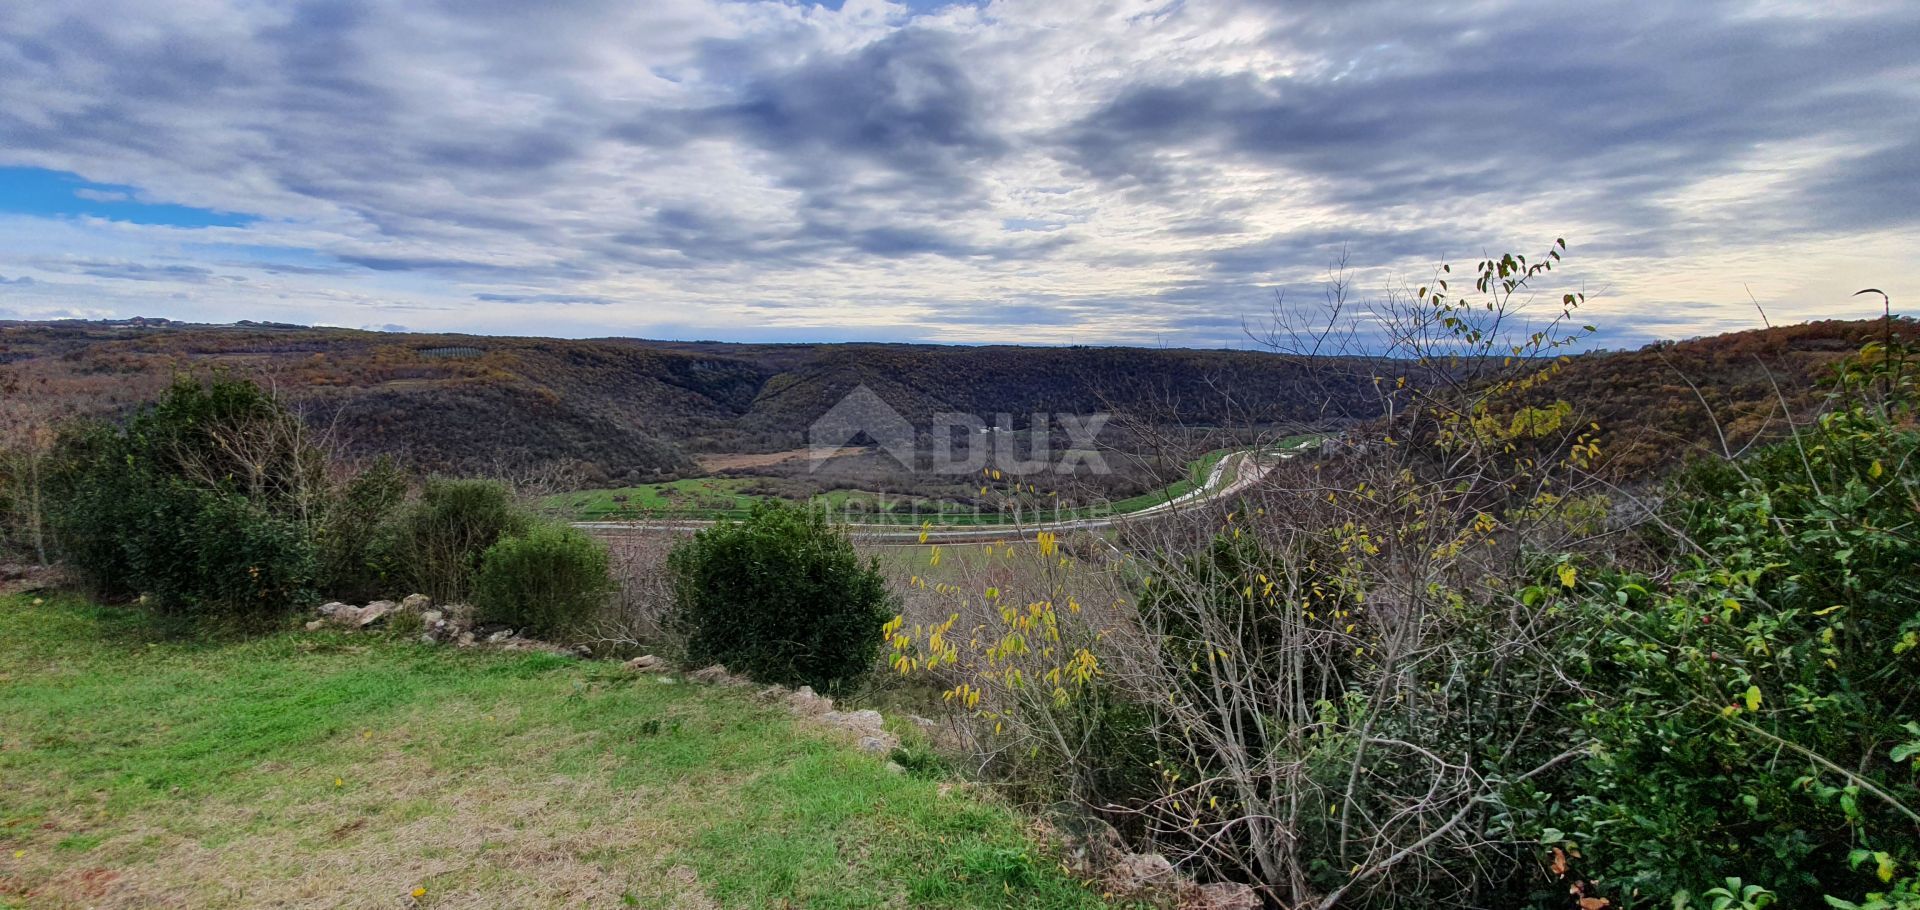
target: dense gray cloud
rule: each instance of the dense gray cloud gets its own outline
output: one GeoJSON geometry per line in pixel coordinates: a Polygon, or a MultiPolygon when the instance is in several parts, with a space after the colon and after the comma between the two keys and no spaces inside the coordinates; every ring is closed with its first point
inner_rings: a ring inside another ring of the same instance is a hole
{"type": "MultiPolygon", "coordinates": [[[[1332,80],[1314,72],[1268,78],[1211,75],[1133,85],[1062,132],[1065,147],[1091,174],[1110,181],[1160,185],[1174,179],[1164,161],[1171,150],[1200,150],[1211,163],[1228,156],[1311,174],[1328,180],[1328,197],[1345,206],[1368,207],[1437,198],[1524,197],[1563,188],[1611,190],[1629,202],[1735,169],[1741,157],[1761,143],[1816,139],[1843,146],[1850,142],[1910,134],[1920,126],[1913,85],[1897,76],[1920,38],[1920,16],[1893,8],[1878,16],[1730,21],[1737,4],[1703,2],[1684,4],[1612,4],[1585,10],[1538,8],[1524,16],[1488,15],[1452,35],[1430,4],[1361,4],[1315,39],[1322,55],[1356,62],[1381,53],[1377,72],[1362,70],[1332,80]]],[[[1914,173],[1914,146],[1893,147],[1847,186],[1914,173]]],[[[1920,221],[1920,209],[1907,206],[1899,221],[1920,221]]]]}
{"type": "Polygon", "coordinates": [[[1455,260],[1567,238],[1619,341],[1744,325],[1755,285],[1777,319],[1848,313],[1850,284],[1903,285],[1920,275],[1908,252],[1920,231],[1919,10],[1906,3],[1763,0],[1586,4],[1503,1],[1272,4],[1263,0],[1009,0],[944,7],[849,0],[837,9],[787,2],[406,3],[390,0],[174,4],[101,0],[82,5],[8,4],[0,17],[0,165],[79,175],[76,201],[167,204],[248,216],[245,224],[143,225],[52,210],[0,211],[8,309],[385,325],[377,310],[429,329],[756,338],[820,337],[1244,344],[1243,324],[1282,291],[1309,292],[1344,253],[1369,291],[1455,260]]]}
{"type": "Polygon", "coordinates": [[[200,266],[179,264],[161,265],[135,262],[75,259],[51,263],[41,263],[39,267],[50,270],[114,280],[149,282],[171,282],[199,284],[214,280],[216,276],[212,270],[200,266]]]}
{"type": "Polygon", "coordinates": [[[1911,226],[1920,217],[1920,134],[1910,133],[1907,141],[1889,144],[1841,159],[1808,186],[1794,199],[1819,225],[1830,230],[1840,230],[1911,226]]]}
{"type": "MultiPolygon", "coordinates": [[[[835,187],[847,181],[849,168],[872,167],[899,178],[898,190],[934,196],[967,195],[975,190],[974,164],[1009,151],[1009,143],[988,121],[984,101],[960,57],[964,51],[950,35],[908,26],[846,55],[821,55],[784,70],[756,74],[749,83],[742,102],[702,112],[703,131],[737,135],[785,158],[787,180],[803,188],[835,187]]],[[[706,51],[713,68],[726,69],[725,59],[751,56],[756,50],[745,41],[706,51]]]]}

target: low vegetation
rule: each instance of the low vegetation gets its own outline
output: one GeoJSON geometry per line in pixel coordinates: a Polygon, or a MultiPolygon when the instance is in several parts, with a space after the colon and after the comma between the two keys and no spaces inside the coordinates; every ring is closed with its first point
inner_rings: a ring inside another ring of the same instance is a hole
{"type": "Polygon", "coordinates": [[[217,376],[180,379],[157,401],[120,424],[78,424],[62,432],[44,461],[46,482],[34,491],[45,501],[46,527],[66,565],[91,595],[110,601],[136,598],[156,613],[218,622],[267,625],[324,597],[394,597],[421,592],[442,601],[477,601],[485,619],[551,635],[567,634],[598,611],[613,586],[605,548],[575,531],[542,522],[520,507],[504,484],[486,480],[429,478],[411,500],[406,477],[385,459],[357,471],[335,463],[296,415],[254,383],[217,376]]]}
{"type": "Polygon", "coordinates": [[[713,689],[549,655],[466,651],[332,632],[195,641],[158,637],[144,612],[58,596],[0,600],[0,907],[39,910],[91,908],[318,906],[393,907],[771,907],[1091,908],[1102,904],[1029,844],[1021,817],[972,791],[886,770],[883,758],[857,752],[738,690],[713,689]]]}
{"type": "Polygon", "coordinates": [[[533,636],[554,637],[574,630],[580,621],[593,615],[609,596],[612,584],[607,549],[576,529],[538,523],[520,535],[503,537],[481,554],[474,582],[474,601],[480,621],[503,624],[533,636]]]}
{"type": "Polygon", "coordinates": [[[862,562],[844,532],[832,527],[818,511],[774,502],[760,503],[744,521],[725,520],[696,534],[671,554],[668,563],[673,601],[672,624],[684,634],[687,658],[695,664],[718,663],[762,681],[838,693],[858,683],[876,663],[884,624],[894,613],[895,601],[876,565],[862,562]]]}
{"type": "Polygon", "coordinates": [[[1446,363],[1459,383],[1382,374],[1392,420],[1354,431],[1324,456],[1287,463],[1239,500],[1124,533],[1112,555],[1071,556],[1047,533],[1020,546],[989,546],[986,562],[958,565],[935,546],[910,571],[908,613],[887,628],[892,669],[968,717],[976,760],[1039,804],[1066,799],[1198,876],[1254,883],[1271,904],[1293,908],[1436,906],[1625,908],[1920,907],[1920,717],[1920,595],[1912,569],[1920,555],[1913,354],[1899,341],[1913,327],[1893,323],[1823,380],[1818,409],[1742,459],[1708,458],[1681,475],[1622,488],[1602,474],[1601,431],[1570,401],[1538,398],[1572,367],[1556,352],[1585,331],[1569,322],[1580,298],[1566,294],[1560,321],[1523,339],[1501,336],[1512,302],[1558,263],[1558,247],[1545,259],[1484,261],[1468,292],[1438,284],[1388,312],[1404,363],[1446,363]]]}
{"type": "MultiPolygon", "coordinates": [[[[1107,530],[895,550],[867,559],[821,511],[757,497],[761,477],[707,485],[747,511],[686,538],[600,542],[532,517],[498,481],[435,478],[416,487],[394,464],[337,458],[282,401],[247,382],[184,380],[121,421],[41,434],[6,458],[7,544],[59,558],[98,601],[4,602],[0,769],[27,785],[0,796],[12,857],[3,894],[81,903],[250,903],[197,885],[231,855],[285,874],[246,879],[266,904],[353,882],[424,902],[506,893],[533,905],[612,895],[647,906],[687,892],[727,904],[1080,906],[1092,902],[1025,847],[1013,814],[950,796],[796,732],[736,692],[700,692],[554,656],[487,655],[372,638],[282,635],[288,610],[336,591],[473,600],[483,620],[626,655],[646,652],[945,719],[938,745],[914,741],[896,759],[923,777],[966,766],[1094,844],[1123,840],[1199,880],[1291,910],[1402,907],[1753,910],[1761,906],[1920,909],[1920,389],[1910,320],[1852,323],[1577,359],[1579,293],[1555,285],[1561,243],[1538,259],[1506,255],[1374,307],[1385,356],[1324,357],[1329,331],[1272,336],[1284,386],[1326,388],[1348,426],[1229,497],[1107,530]],[[1644,427],[1687,443],[1660,450],[1605,419],[1630,406],[1644,427]],[[152,619],[182,616],[198,641],[156,640],[152,619]],[[1552,297],[1560,304],[1516,334],[1522,301],[1552,297]],[[337,859],[290,872],[291,845],[337,859]],[[1689,389],[1703,415],[1676,417],[1677,388],[1689,389]]],[[[731,409],[701,424],[707,443],[827,399],[826,390],[908,374],[952,385],[950,402],[990,389],[1002,411],[1088,390],[1009,386],[1027,355],[852,348],[771,352],[678,375],[731,409]],[[1008,377],[969,372],[1001,357],[1008,377]]],[[[967,485],[1026,515],[1060,506],[1059,493],[990,466],[967,485]]],[[[430,369],[485,372],[525,361],[449,346],[430,369]]],[[[1184,450],[1162,500],[1203,480],[1211,446],[1184,450]]],[[[1074,349],[1054,356],[1090,369],[1135,357],[1074,349]]],[[[667,346],[663,369],[722,349],[667,346]]],[[[1255,359],[1141,356],[1249,370],[1255,359]]],[[[793,445],[790,429],[767,429],[754,443],[793,445]]]]}
{"type": "MultiPolygon", "coordinates": [[[[1217,449],[1185,462],[1171,482],[1116,500],[1068,484],[1069,495],[1063,499],[1059,490],[1040,486],[1057,478],[1044,477],[1015,487],[1000,485],[979,486],[976,481],[993,478],[991,470],[963,477],[974,489],[942,499],[844,489],[818,492],[810,486],[773,483],[762,477],[704,477],[625,488],[578,491],[544,497],[541,509],[576,521],[646,521],[650,519],[746,518],[757,503],[771,498],[803,503],[854,524],[971,527],[1122,515],[1164,504],[1204,486],[1214,468],[1232,449],[1217,449]]],[[[1294,434],[1250,447],[1265,452],[1293,451],[1316,444],[1325,434],[1294,434]]]]}
{"type": "Polygon", "coordinates": [[[490,480],[433,478],[425,483],[418,498],[402,507],[391,519],[390,529],[375,534],[387,550],[378,560],[401,587],[426,594],[440,601],[464,601],[473,595],[473,583],[487,553],[501,540],[527,533],[533,520],[516,506],[511,492],[503,484],[490,480]]]}

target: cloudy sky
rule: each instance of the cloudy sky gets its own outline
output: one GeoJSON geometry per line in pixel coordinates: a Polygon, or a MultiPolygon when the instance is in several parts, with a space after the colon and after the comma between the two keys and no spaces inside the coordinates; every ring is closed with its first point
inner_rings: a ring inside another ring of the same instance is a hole
{"type": "Polygon", "coordinates": [[[1309,302],[1343,250],[1359,288],[1371,294],[1425,278],[1437,264],[1569,240],[1570,266],[1611,346],[1757,325],[1756,300],[1775,322],[1875,312],[1850,292],[1876,284],[1908,303],[1920,288],[1920,5],[1904,0],[1582,2],[1386,0],[1000,0],[985,3],[753,0],[373,1],[77,0],[0,6],[0,318],[155,316],[521,334],[770,340],[880,340],[1244,344],[1243,322],[1268,314],[1277,295],[1309,302]]]}

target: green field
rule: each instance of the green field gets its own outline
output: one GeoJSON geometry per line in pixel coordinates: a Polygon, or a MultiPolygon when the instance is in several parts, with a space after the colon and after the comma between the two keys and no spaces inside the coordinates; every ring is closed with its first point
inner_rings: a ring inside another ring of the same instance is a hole
{"type": "Polygon", "coordinates": [[[1099,900],[1065,878],[1023,838],[1023,818],[932,775],[904,776],[737,690],[716,689],[629,673],[615,663],[425,646],[372,635],[287,633],[204,644],[160,638],[137,614],[60,596],[45,602],[0,597],[0,875],[0,907],[769,907],[1096,907],[1099,900]]]}
{"type": "MultiPolygon", "coordinates": [[[[714,518],[743,516],[760,497],[741,491],[753,483],[751,478],[707,477],[613,489],[599,489],[554,495],[543,501],[543,508],[567,519],[584,521],[656,518],[714,518]]],[[[853,518],[860,523],[912,525],[930,522],[936,526],[961,527],[1012,523],[1015,513],[979,513],[969,510],[950,510],[941,514],[883,512],[874,507],[881,503],[910,501],[910,497],[862,491],[837,490],[814,497],[810,501],[844,514],[850,502],[869,506],[853,518]]],[[[1191,461],[1184,476],[1165,487],[1113,502],[1062,510],[1056,517],[1063,519],[1089,518],[1129,513],[1169,501],[1202,485],[1216,464],[1234,449],[1219,449],[1191,461]]],[[[1271,452],[1302,447],[1322,438],[1322,434],[1302,434],[1288,437],[1265,448],[1271,452]]],[[[1043,497],[1034,496],[1022,507],[1055,518],[1043,497]]]]}
{"type": "Polygon", "coordinates": [[[561,494],[547,498],[542,506],[582,520],[605,518],[633,512],[677,513],[710,513],[745,512],[759,497],[739,492],[752,481],[744,478],[704,477],[612,489],[599,489],[561,494]]]}

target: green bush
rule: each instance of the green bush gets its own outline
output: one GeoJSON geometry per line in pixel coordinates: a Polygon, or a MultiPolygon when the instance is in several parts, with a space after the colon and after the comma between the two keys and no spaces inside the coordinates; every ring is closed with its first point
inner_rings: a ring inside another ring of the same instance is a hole
{"type": "Polygon", "coordinates": [[[327,597],[362,602],[384,596],[411,593],[395,591],[395,566],[391,564],[395,519],[409,489],[406,474],[391,460],[383,458],[348,479],[337,492],[316,532],[319,586],[327,597]]]}
{"type": "Polygon", "coordinates": [[[139,478],[130,443],[118,430],[102,425],[79,425],[62,432],[51,455],[48,485],[48,524],[55,542],[55,549],[80,587],[96,599],[120,600],[137,594],[134,563],[140,547],[123,532],[127,527],[158,528],[162,503],[156,495],[150,504],[141,493],[155,493],[139,478]]]}
{"type": "Polygon", "coordinates": [[[492,481],[436,478],[428,481],[419,499],[403,510],[386,545],[385,557],[396,580],[413,593],[423,593],[443,602],[467,601],[473,595],[473,581],[484,553],[502,538],[523,534],[530,525],[530,518],[517,508],[507,487],[492,481]]]}
{"type": "Polygon", "coordinates": [[[86,426],[63,432],[52,454],[48,482],[48,518],[60,553],[83,586],[98,596],[120,598],[141,595],[159,612],[248,620],[283,613],[311,600],[315,563],[310,525],[325,509],[324,461],[297,417],[252,383],[218,377],[204,381],[182,378],[160,400],[118,427],[86,426]]]}
{"type": "Polygon", "coordinates": [[[580,531],[561,525],[535,524],[523,534],[502,538],[484,553],[474,584],[474,601],[480,621],[503,623],[530,635],[549,636],[575,628],[599,608],[613,587],[607,548],[580,531]]]}
{"type": "Polygon", "coordinates": [[[1874,896],[1915,890],[1920,780],[1913,757],[1920,754],[1920,572],[1920,536],[1914,532],[1914,503],[1920,502],[1920,440],[1909,409],[1843,400],[1820,424],[1737,464],[1698,466],[1682,477],[1670,512],[1685,533],[1681,569],[1665,579],[1631,576],[1597,579],[1582,593],[1592,641],[1565,654],[1593,697],[1575,715],[1597,747],[1571,786],[1554,834],[1581,846],[1587,872],[1618,896],[1614,906],[1708,906],[1701,894],[1730,877],[1764,887],[1784,906],[1913,906],[1874,896]]]}
{"type": "Polygon", "coordinates": [[[828,523],[822,513],[775,502],[758,503],[744,521],[724,521],[695,535],[670,553],[669,565],[674,601],[672,624],[686,635],[688,658],[697,665],[718,662],[761,681],[789,685],[810,685],[823,692],[842,691],[872,668],[883,639],[882,628],[897,608],[874,561],[862,564],[847,537],[828,523]]]}
{"type": "Polygon", "coordinates": [[[1044,783],[1068,771],[1073,778],[1052,784],[1091,806],[1133,805],[1159,795],[1167,762],[1178,758],[1161,749],[1160,727],[1167,720],[1151,707],[1128,700],[1106,683],[1096,683],[1085,696],[1072,705],[1054,710],[1053,722],[1062,733],[1062,741],[1077,747],[1071,755],[1055,756],[1043,751],[1039,754],[1013,757],[1022,766],[1019,777],[1044,783]],[[1053,764],[1053,768],[1033,767],[1044,763],[1053,764]]]}
{"type": "Polygon", "coordinates": [[[180,592],[182,599],[192,598],[226,616],[268,616],[317,600],[313,585],[315,567],[313,546],[301,524],[245,497],[230,493],[200,493],[192,531],[195,590],[180,592]]]}

